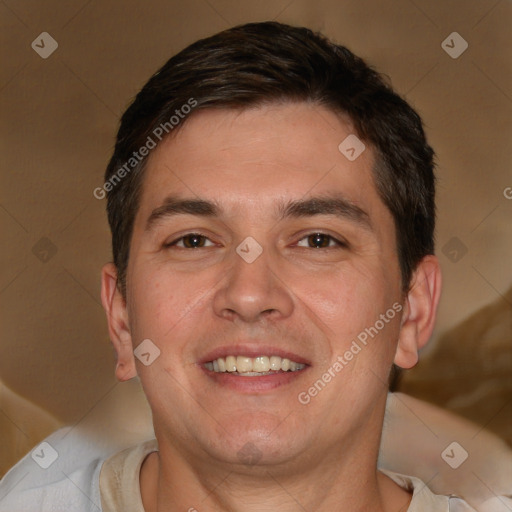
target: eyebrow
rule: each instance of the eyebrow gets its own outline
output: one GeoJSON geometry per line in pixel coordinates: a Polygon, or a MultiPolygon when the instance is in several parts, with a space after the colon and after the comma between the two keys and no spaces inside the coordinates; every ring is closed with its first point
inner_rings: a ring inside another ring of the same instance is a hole
{"type": "Polygon", "coordinates": [[[291,217],[308,217],[318,215],[333,215],[343,219],[354,222],[371,231],[373,230],[370,218],[367,212],[343,196],[338,195],[334,196],[327,196],[313,197],[305,200],[303,199],[289,202],[279,208],[280,218],[283,219],[291,217]]]}
{"type": "MultiPolygon", "coordinates": [[[[321,196],[291,201],[279,204],[277,209],[278,219],[309,217],[320,215],[332,215],[354,222],[371,231],[373,230],[368,213],[345,197],[337,195],[338,196],[321,196]]],[[[147,220],[145,230],[149,231],[162,219],[182,214],[207,217],[219,217],[223,211],[216,203],[205,199],[185,198],[179,198],[175,196],[168,196],[161,205],[153,210],[147,220]]]]}
{"type": "Polygon", "coordinates": [[[174,196],[169,196],[163,201],[162,205],[153,210],[147,220],[145,230],[148,231],[152,229],[156,223],[164,218],[182,214],[186,214],[198,216],[213,217],[218,216],[221,212],[219,207],[213,202],[201,199],[181,199],[174,196]]]}

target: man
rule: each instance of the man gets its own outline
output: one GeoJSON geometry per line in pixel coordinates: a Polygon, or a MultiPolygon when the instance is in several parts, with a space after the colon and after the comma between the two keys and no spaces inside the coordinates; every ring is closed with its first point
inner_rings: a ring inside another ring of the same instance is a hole
{"type": "MultiPolygon", "coordinates": [[[[418,115],[357,57],[306,30],[269,23],[241,27],[196,43],[168,62],[144,88],[123,117],[114,154],[107,172],[107,181],[138,153],[150,154],[109,190],[108,209],[114,244],[114,262],[103,269],[102,298],[118,358],[117,375],[121,381],[139,375],[151,407],[158,446],[137,451],[144,510],[188,510],[207,497],[202,510],[407,510],[412,494],[397,479],[375,471],[387,393],[386,384],[393,364],[410,369],[417,361],[417,352],[431,336],[441,284],[438,261],[433,254],[434,204],[433,152],[426,142],[418,115]],[[160,144],[150,152],[143,150],[157,140],[160,144]],[[140,343],[142,362],[133,357],[140,343]]],[[[132,451],[105,465],[103,501],[114,511],[126,490],[115,484],[132,451]]],[[[448,510],[448,498],[430,496],[412,508],[448,510]]]]}
{"type": "Polygon", "coordinates": [[[412,368],[432,332],[441,286],[440,267],[434,253],[434,193],[433,152],[426,141],[419,116],[357,56],[306,29],[270,23],[240,26],[193,44],[172,59],[150,79],[124,115],[104,185],[94,195],[107,193],[114,259],[102,272],[102,297],[117,358],[116,375],[120,381],[139,376],[152,411],[156,439],[97,462],[71,480],[86,498],[82,509],[123,512],[186,511],[423,511],[474,510],[460,498],[435,495],[418,479],[376,470],[389,381],[392,367],[412,368]]]}

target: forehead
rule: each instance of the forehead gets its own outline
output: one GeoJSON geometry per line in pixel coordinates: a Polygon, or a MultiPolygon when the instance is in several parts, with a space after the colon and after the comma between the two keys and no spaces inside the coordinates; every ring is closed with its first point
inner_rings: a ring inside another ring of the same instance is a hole
{"type": "Polygon", "coordinates": [[[376,207],[380,201],[375,189],[372,171],[374,155],[368,146],[353,162],[338,147],[346,140],[357,142],[351,123],[324,107],[306,102],[263,106],[244,110],[212,109],[195,112],[172,138],[165,139],[150,155],[144,176],[140,206],[141,213],[160,204],[169,194],[206,198],[223,203],[227,212],[230,207],[243,209],[268,208],[272,202],[292,200],[313,195],[340,192],[356,205],[364,204],[368,210],[376,207]]]}

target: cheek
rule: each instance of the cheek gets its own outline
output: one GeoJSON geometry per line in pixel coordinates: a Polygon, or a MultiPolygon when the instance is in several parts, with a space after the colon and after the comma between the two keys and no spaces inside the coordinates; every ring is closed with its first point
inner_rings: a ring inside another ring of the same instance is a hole
{"type": "Polygon", "coordinates": [[[300,280],[300,286],[295,287],[296,294],[306,306],[304,310],[325,334],[330,341],[330,356],[331,362],[351,349],[358,355],[348,354],[351,359],[357,359],[357,364],[349,363],[348,371],[344,372],[345,377],[353,379],[353,371],[365,372],[365,367],[378,374],[385,380],[387,369],[393,358],[399,330],[399,316],[393,308],[393,304],[398,300],[397,287],[390,285],[386,274],[374,272],[361,268],[357,270],[348,267],[342,271],[333,272],[328,276],[309,276],[300,280]],[[386,315],[383,321],[381,315],[386,315]]]}
{"type": "Polygon", "coordinates": [[[171,271],[160,265],[145,264],[138,267],[138,272],[132,274],[131,291],[134,298],[130,312],[130,318],[134,319],[132,330],[139,336],[164,340],[168,338],[172,330],[179,328],[182,319],[194,315],[194,311],[199,311],[204,300],[208,295],[208,284],[203,277],[200,281],[198,276],[186,275],[171,271]]]}
{"type": "Polygon", "coordinates": [[[327,273],[309,274],[295,280],[294,290],[297,296],[315,316],[330,328],[336,334],[353,335],[369,325],[374,323],[378,316],[391,306],[392,300],[388,306],[386,298],[394,296],[389,291],[383,277],[365,268],[356,269],[348,266],[346,268],[327,273]]]}

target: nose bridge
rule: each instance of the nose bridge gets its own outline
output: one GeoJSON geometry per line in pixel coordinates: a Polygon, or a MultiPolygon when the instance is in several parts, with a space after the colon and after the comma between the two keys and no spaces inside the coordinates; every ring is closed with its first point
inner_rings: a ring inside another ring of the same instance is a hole
{"type": "Polygon", "coordinates": [[[248,322],[255,322],[263,315],[271,315],[275,317],[285,317],[292,313],[293,301],[289,291],[278,278],[276,266],[272,264],[273,256],[269,250],[263,250],[253,259],[254,255],[247,257],[254,250],[249,239],[248,244],[241,243],[236,252],[231,255],[231,265],[227,271],[222,287],[218,291],[214,300],[214,308],[217,315],[227,318],[238,318],[248,322]]]}

